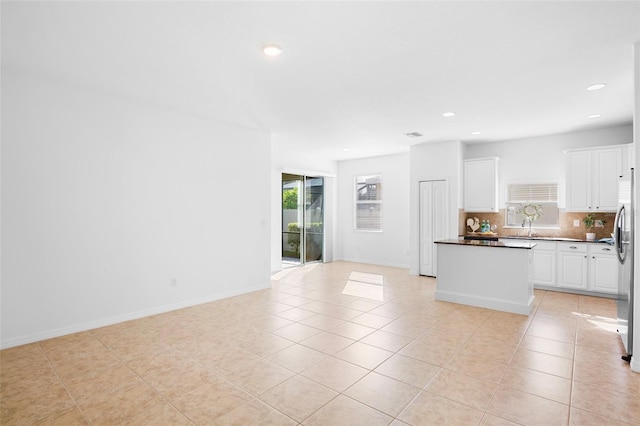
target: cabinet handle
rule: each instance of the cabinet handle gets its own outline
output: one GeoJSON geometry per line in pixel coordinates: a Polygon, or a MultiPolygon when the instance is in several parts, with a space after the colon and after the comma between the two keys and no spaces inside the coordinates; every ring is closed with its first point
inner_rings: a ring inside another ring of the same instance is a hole
{"type": "Polygon", "coordinates": [[[586,259],[587,257],[585,254],[584,258],[586,259]]]}
{"type": "Polygon", "coordinates": [[[571,246],[568,248],[573,249],[577,249],[577,247],[575,246],[571,246]]]}
{"type": "Polygon", "coordinates": [[[596,209],[599,209],[599,206],[596,206],[596,209]]]}
{"type": "Polygon", "coordinates": [[[601,250],[606,251],[611,251],[611,249],[609,248],[604,248],[601,250]]]}

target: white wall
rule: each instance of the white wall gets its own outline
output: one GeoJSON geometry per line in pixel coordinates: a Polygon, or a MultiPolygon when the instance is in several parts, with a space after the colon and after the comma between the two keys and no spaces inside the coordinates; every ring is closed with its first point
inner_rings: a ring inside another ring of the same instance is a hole
{"type": "Polygon", "coordinates": [[[269,177],[270,139],[267,133],[185,114],[178,111],[71,86],[59,81],[23,77],[10,71],[2,74],[2,246],[1,317],[2,347],[8,347],[249,291],[269,287],[269,228],[270,218],[269,177]],[[177,287],[169,285],[175,276],[177,287]]]}
{"type": "Polygon", "coordinates": [[[282,239],[281,235],[282,225],[281,211],[282,205],[282,173],[289,173],[310,176],[324,176],[324,228],[325,236],[324,261],[329,262],[334,259],[334,248],[336,234],[334,220],[336,213],[335,195],[337,162],[328,160],[319,160],[304,151],[287,146],[281,145],[277,134],[272,136],[271,147],[271,169],[270,174],[271,222],[270,268],[272,273],[282,269],[281,257],[282,249],[282,239]]]}
{"type": "Polygon", "coordinates": [[[419,269],[419,182],[431,180],[447,180],[449,201],[447,238],[458,238],[458,221],[459,209],[462,204],[461,198],[462,166],[462,144],[457,141],[450,142],[417,144],[410,148],[410,249],[410,256],[409,273],[417,276],[419,269]]]}
{"type": "Polygon", "coordinates": [[[408,221],[409,217],[409,154],[399,154],[355,160],[342,161],[338,163],[337,192],[337,230],[336,259],[407,268],[409,259],[408,221]],[[375,174],[382,173],[383,203],[383,232],[354,231],[354,177],[360,175],[375,174]]]}
{"type": "Polygon", "coordinates": [[[516,140],[490,143],[465,144],[464,155],[465,159],[489,157],[499,157],[499,205],[503,207],[505,196],[504,190],[506,181],[557,181],[559,185],[561,203],[560,208],[564,207],[565,169],[565,157],[562,150],[580,148],[631,143],[633,139],[631,124],[606,128],[516,140]]]}

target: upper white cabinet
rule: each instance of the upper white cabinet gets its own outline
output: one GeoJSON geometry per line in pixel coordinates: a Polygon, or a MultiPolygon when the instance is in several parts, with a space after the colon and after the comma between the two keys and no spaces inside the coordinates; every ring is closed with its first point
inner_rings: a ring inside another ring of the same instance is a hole
{"type": "Polygon", "coordinates": [[[628,161],[629,150],[628,146],[614,146],[610,147],[584,150],[566,151],[567,175],[567,188],[566,211],[588,212],[609,211],[616,211],[618,203],[618,181],[628,161]]]}
{"type": "Polygon", "coordinates": [[[498,158],[481,158],[483,159],[464,160],[464,208],[466,212],[498,212],[498,158]]]}
{"type": "Polygon", "coordinates": [[[596,150],[592,152],[593,189],[592,194],[592,207],[596,210],[601,211],[605,210],[610,211],[617,211],[619,200],[619,194],[618,185],[619,179],[623,173],[622,168],[622,158],[624,150],[621,148],[596,150]]]}
{"type": "Polygon", "coordinates": [[[566,180],[567,191],[566,200],[566,211],[589,211],[591,204],[591,153],[587,151],[580,151],[578,152],[566,152],[566,165],[567,163],[566,171],[567,175],[566,180]]]}

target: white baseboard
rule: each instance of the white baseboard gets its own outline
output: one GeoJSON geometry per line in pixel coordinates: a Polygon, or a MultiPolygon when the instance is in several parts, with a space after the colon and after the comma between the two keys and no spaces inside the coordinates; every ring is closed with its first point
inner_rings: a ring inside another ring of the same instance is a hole
{"type": "Polygon", "coordinates": [[[630,366],[631,370],[637,373],[640,373],[640,362],[637,357],[633,356],[632,357],[630,362],[630,366]]]}
{"type": "Polygon", "coordinates": [[[0,350],[31,343],[75,333],[86,331],[127,321],[164,313],[184,308],[211,302],[239,295],[269,288],[271,285],[246,288],[179,302],[174,304],[164,305],[144,310],[106,318],[61,328],[49,330],[9,339],[4,340],[0,340],[0,350]]]}
{"type": "Polygon", "coordinates": [[[437,300],[479,307],[496,310],[525,315],[529,315],[532,309],[535,296],[531,296],[527,304],[510,301],[501,300],[474,295],[470,295],[448,292],[440,290],[436,290],[435,295],[435,299],[437,300]]]}

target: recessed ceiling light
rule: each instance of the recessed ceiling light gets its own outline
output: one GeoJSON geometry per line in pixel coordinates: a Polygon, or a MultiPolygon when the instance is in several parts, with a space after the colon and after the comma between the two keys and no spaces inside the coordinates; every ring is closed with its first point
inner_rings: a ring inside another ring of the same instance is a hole
{"type": "Polygon", "coordinates": [[[592,119],[598,118],[602,116],[599,114],[590,114],[592,115],[588,115],[587,118],[592,119]]]}
{"type": "Polygon", "coordinates": [[[587,87],[586,90],[589,91],[594,91],[599,90],[605,87],[606,85],[607,84],[600,83],[599,84],[595,84],[587,87]]]}
{"type": "Polygon", "coordinates": [[[452,117],[456,115],[456,113],[454,112],[446,112],[442,114],[444,118],[445,117],[452,117]]]}
{"type": "Polygon", "coordinates": [[[482,133],[479,131],[475,131],[470,134],[474,135],[479,135],[482,133]]]}
{"type": "Polygon", "coordinates": [[[283,50],[281,47],[275,44],[268,44],[263,47],[263,52],[268,56],[277,56],[281,54],[283,50]]]}

